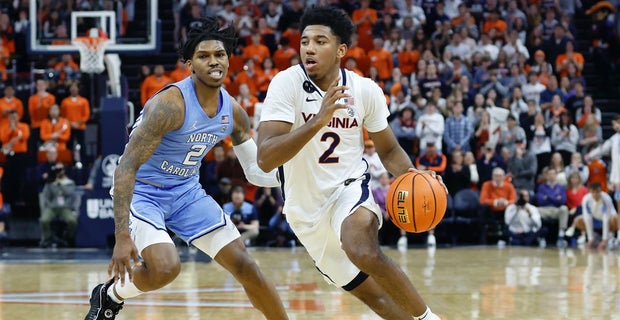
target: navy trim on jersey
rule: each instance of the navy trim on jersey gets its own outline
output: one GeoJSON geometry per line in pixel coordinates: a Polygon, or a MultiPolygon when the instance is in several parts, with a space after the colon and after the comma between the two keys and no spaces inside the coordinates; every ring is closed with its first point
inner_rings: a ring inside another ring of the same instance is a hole
{"type": "Polygon", "coordinates": [[[285,196],[284,187],[285,181],[284,168],[283,166],[279,166],[278,169],[278,173],[280,180],[280,185],[283,200],[285,200],[285,196]]]}
{"type": "Polygon", "coordinates": [[[335,282],[326,274],[319,269],[318,266],[315,265],[315,267],[318,271],[320,273],[325,277],[331,281],[331,282],[335,284],[335,282]]]}
{"type": "MultiPolygon", "coordinates": [[[[323,96],[316,85],[314,83],[310,78],[307,73],[302,63],[299,64],[299,65],[303,72],[306,78],[310,83],[314,89],[314,93],[315,91],[322,99],[323,97],[323,96]]],[[[347,81],[346,73],[344,68],[340,68],[341,72],[341,77],[343,82],[342,85],[346,87],[347,81]]]]}
{"type": "Polygon", "coordinates": [[[350,282],[346,285],[341,288],[346,291],[351,291],[363,283],[369,276],[369,275],[361,271],[360,271],[356,277],[350,282]]]}
{"type": "Polygon", "coordinates": [[[369,197],[369,188],[368,184],[370,180],[370,175],[369,173],[365,173],[361,184],[362,192],[361,196],[359,200],[351,209],[351,211],[352,211],[362,203],[366,201],[369,197]]]}

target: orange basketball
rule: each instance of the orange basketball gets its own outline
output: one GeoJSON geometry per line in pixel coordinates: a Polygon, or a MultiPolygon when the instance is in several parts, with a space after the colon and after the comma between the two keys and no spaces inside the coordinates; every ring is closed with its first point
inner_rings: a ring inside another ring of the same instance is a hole
{"type": "Polygon", "coordinates": [[[443,185],[435,178],[426,172],[408,172],[396,178],[392,183],[387,193],[386,208],[390,216],[393,223],[400,228],[408,232],[418,233],[425,232],[434,228],[442,219],[445,213],[447,206],[447,192],[443,185]]]}

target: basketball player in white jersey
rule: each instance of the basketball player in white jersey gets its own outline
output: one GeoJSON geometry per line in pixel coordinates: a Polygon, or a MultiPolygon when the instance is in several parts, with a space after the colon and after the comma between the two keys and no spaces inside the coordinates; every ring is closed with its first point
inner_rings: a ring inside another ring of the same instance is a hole
{"type": "Polygon", "coordinates": [[[388,319],[439,319],[430,310],[411,282],[399,267],[381,252],[378,243],[378,230],[382,222],[381,212],[370,191],[368,167],[363,158],[363,128],[367,129],[386,168],[395,176],[414,169],[409,157],[399,145],[387,122],[388,108],[382,90],[371,80],[339,67],[342,58],[346,52],[355,26],[344,11],[330,7],[315,7],[306,10],[301,20],[301,63],[277,74],[270,84],[264,104],[258,136],[258,164],[266,173],[279,167],[285,201],[284,212],[292,228],[315,262],[317,268],[328,282],[350,292],[382,317],[388,319]]]}

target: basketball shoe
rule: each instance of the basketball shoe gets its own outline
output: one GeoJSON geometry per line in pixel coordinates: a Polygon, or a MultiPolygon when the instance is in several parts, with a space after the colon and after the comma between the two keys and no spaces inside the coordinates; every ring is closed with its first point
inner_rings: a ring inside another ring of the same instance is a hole
{"type": "Polygon", "coordinates": [[[108,288],[115,282],[112,279],[107,282],[98,285],[93,289],[90,300],[90,309],[88,313],[85,318],[85,320],[113,320],[116,316],[123,306],[123,303],[117,303],[108,297],[107,292],[108,288]]]}

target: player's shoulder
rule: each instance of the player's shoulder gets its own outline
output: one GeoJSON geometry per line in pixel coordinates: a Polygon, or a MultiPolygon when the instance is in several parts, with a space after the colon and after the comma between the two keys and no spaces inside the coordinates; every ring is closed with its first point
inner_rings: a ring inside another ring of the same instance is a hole
{"type": "Polygon", "coordinates": [[[272,80],[272,82],[275,81],[293,81],[295,82],[304,81],[305,77],[305,75],[302,68],[298,65],[293,65],[286,69],[280,71],[276,74],[272,80]]]}

